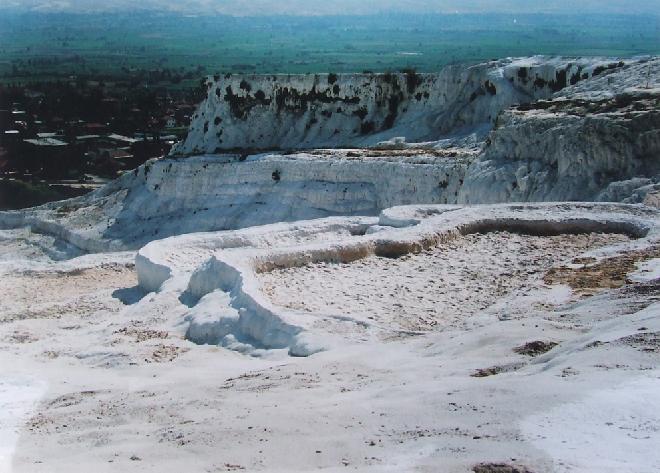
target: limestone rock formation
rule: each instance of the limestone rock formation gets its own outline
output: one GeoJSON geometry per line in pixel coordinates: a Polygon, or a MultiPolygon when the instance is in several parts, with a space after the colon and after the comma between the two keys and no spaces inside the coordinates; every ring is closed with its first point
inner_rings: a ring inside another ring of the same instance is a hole
{"type": "Polygon", "coordinates": [[[519,201],[580,200],[642,202],[645,192],[634,193],[639,188],[653,189],[660,172],[660,61],[654,60],[604,70],[595,78],[563,91],[551,100],[544,100],[511,108],[501,114],[482,156],[471,165],[460,193],[459,202],[468,203],[519,201]],[[645,84],[645,76],[650,78],[649,85],[645,84]]]}
{"type": "Polygon", "coordinates": [[[59,236],[85,250],[134,249],[150,241],[184,233],[235,229],[265,224],[344,215],[374,216],[387,207],[420,204],[473,204],[524,201],[596,201],[643,202],[648,193],[660,190],[660,60],[604,61],[566,61],[535,58],[496,62],[467,68],[452,67],[435,76],[422,76],[412,96],[405,83],[413,75],[371,76],[322,76],[253,79],[241,89],[239,78],[218,79],[242,98],[240,111],[214,92],[202,105],[199,113],[220,117],[217,127],[204,132],[201,117],[196,119],[187,140],[178,147],[178,152],[197,150],[216,151],[219,132],[232,139],[224,145],[283,146],[297,142],[301,147],[331,145],[334,140],[381,143],[371,148],[254,152],[242,148],[241,152],[167,157],[149,162],[89,195],[20,212],[0,212],[0,227],[26,226],[59,236]],[[391,129],[364,135],[355,130],[360,121],[372,120],[380,130],[387,115],[377,102],[388,99],[396,82],[406,102],[391,129]],[[300,125],[327,106],[336,107],[336,97],[358,97],[345,110],[356,110],[370,101],[366,116],[329,117],[308,127],[300,125]],[[476,133],[460,134],[466,124],[488,131],[490,118],[496,123],[484,143],[476,133]],[[256,104],[245,98],[265,88],[267,83],[270,103],[256,104]],[[497,89],[497,93],[472,94],[487,81],[497,89]],[[334,119],[346,125],[339,134],[328,134],[334,119]],[[338,94],[316,85],[321,82],[339,86],[338,94]],[[412,138],[434,138],[429,142],[415,143],[412,138]],[[441,134],[452,129],[453,137],[443,138],[441,134]],[[262,141],[251,143],[261,133],[262,141]],[[547,98],[533,101],[535,95],[547,98]]]}
{"type": "Polygon", "coordinates": [[[398,136],[405,136],[408,141],[427,141],[471,127],[492,124],[500,111],[512,105],[549,97],[565,87],[590,78],[603,67],[598,59],[570,59],[536,57],[515,60],[509,59],[488,62],[467,67],[463,65],[450,66],[435,74],[419,74],[414,72],[374,74],[258,75],[218,75],[208,78],[206,84],[208,95],[195,114],[187,138],[173,150],[174,154],[214,153],[235,149],[270,149],[342,147],[371,145],[398,136]]]}

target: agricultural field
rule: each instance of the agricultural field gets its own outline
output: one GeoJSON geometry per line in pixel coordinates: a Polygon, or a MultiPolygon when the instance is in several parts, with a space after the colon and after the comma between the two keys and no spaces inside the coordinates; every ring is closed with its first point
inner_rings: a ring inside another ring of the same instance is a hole
{"type": "Polygon", "coordinates": [[[455,14],[298,17],[283,16],[269,17],[189,16],[169,13],[45,14],[4,11],[0,21],[0,82],[5,83],[21,83],[59,79],[73,75],[110,77],[133,70],[165,70],[174,80],[165,77],[170,87],[190,87],[208,72],[292,73],[384,71],[414,68],[423,72],[435,71],[448,64],[479,61],[494,58],[540,54],[624,56],[660,54],[660,16],[582,15],[455,14]]]}

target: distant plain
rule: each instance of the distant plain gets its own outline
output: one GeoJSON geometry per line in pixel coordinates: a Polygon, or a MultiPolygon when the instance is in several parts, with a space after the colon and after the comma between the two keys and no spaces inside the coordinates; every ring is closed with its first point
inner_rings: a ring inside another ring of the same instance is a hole
{"type": "MultiPolygon", "coordinates": [[[[22,13],[9,10],[0,15],[0,83],[25,83],[66,78],[72,75],[113,76],[135,69],[149,70],[196,71],[195,78],[214,72],[293,73],[388,71],[412,68],[422,72],[437,71],[447,64],[482,61],[494,58],[539,54],[573,56],[596,55],[620,57],[660,53],[660,16],[647,15],[485,14],[383,14],[367,16],[324,16],[316,17],[270,16],[252,17],[200,16],[153,12],[127,13],[22,13]]],[[[181,87],[193,85],[189,77],[181,83],[181,87]]]]}

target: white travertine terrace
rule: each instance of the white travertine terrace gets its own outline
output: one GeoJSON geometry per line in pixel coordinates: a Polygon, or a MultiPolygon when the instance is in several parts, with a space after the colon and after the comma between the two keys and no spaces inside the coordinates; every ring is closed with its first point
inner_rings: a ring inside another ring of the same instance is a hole
{"type": "Polygon", "coordinates": [[[0,215],[0,466],[21,471],[309,471],[314,470],[494,472],[659,471],[660,231],[660,61],[656,59],[551,59],[539,57],[451,67],[436,75],[224,77],[210,80],[209,97],[200,107],[188,138],[168,157],[152,161],[85,196],[0,215]]]}

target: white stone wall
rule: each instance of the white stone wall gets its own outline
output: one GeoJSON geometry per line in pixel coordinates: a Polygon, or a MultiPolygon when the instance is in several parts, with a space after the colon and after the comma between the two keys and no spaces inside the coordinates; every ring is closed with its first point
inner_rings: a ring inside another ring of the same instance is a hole
{"type": "Polygon", "coordinates": [[[200,105],[193,118],[188,137],[173,150],[173,154],[190,154],[213,153],[231,149],[275,149],[366,146],[398,136],[405,136],[408,142],[434,140],[444,135],[480,125],[493,123],[500,111],[511,105],[548,97],[567,85],[590,77],[598,61],[594,59],[569,59],[536,57],[516,60],[509,59],[468,66],[464,65],[450,66],[435,74],[395,73],[387,74],[245,75],[220,75],[209,77],[207,82],[208,96],[200,105]]]}

